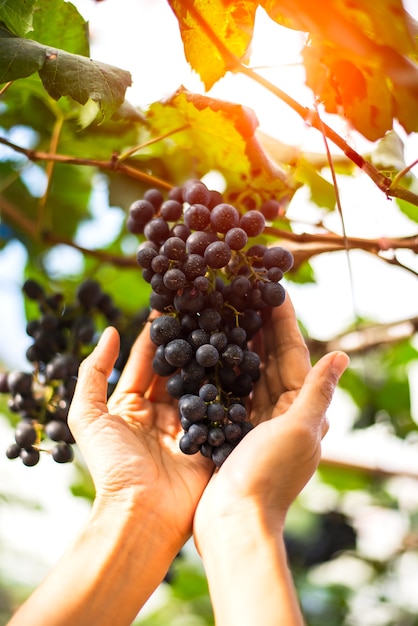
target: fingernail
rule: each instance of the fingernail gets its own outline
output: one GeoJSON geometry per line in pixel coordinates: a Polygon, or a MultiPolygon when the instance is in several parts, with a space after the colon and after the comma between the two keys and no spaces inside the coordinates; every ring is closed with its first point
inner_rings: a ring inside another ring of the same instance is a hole
{"type": "Polygon", "coordinates": [[[339,379],[346,369],[350,363],[350,359],[346,353],[342,352],[336,352],[331,362],[330,367],[335,373],[339,379]]]}

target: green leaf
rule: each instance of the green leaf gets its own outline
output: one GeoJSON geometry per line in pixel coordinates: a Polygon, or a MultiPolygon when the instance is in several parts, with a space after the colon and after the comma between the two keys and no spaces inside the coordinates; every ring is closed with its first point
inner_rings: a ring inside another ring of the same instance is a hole
{"type": "Polygon", "coordinates": [[[99,104],[103,118],[110,117],[123,102],[126,90],[131,83],[131,74],[125,70],[55,48],[50,48],[34,41],[13,36],[6,31],[0,29],[0,82],[5,82],[29,76],[37,70],[44,86],[49,95],[56,100],[63,96],[69,96],[78,103],[84,105],[91,99],[99,104]]]}
{"type": "Polygon", "coordinates": [[[39,70],[42,66],[45,60],[45,51],[41,45],[34,41],[24,39],[13,35],[0,27],[0,84],[20,78],[29,76],[39,70]]]}
{"type": "Polygon", "coordinates": [[[13,34],[20,36],[25,36],[33,27],[33,8],[37,0],[1,0],[0,5],[0,20],[13,34]]]}
{"type": "Polygon", "coordinates": [[[64,0],[38,0],[33,17],[33,32],[30,38],[42,44],[52,47],[58,47],[69,53],[82,55],[88,57],[90,53],[89,44],[88,24],[80,14],[74,5],[64,0]]]}

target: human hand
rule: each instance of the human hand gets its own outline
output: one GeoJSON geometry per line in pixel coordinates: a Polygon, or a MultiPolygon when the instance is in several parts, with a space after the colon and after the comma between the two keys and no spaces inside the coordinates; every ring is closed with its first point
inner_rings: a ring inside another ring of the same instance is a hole
{"type": "Polygon", "coordinates": [[[312,369],[307,348],[298,327],[293,307],[288,296],[284,304],[274,310],[255,340],[253,348],[262,356],[263,368],[261,379],[255,386],[251,406],[251,422],[258,426],[250,431],[229,456],[218,471],[214,473],[199,502],[194,521],[194,535],[198,550],[207,536],[216,534],[215,527],[229,517],[241,518],[255,512],[257,516],[267,518],[276,527],[282,528],[288,508],[316,470],[321,455],[321,440],[328,428],[326,413],[339,378],[348,364],[348,357],[344,353],[336,352],[327,354],[312,369]]]}
{"type": "Polygon", "coordinates": [[[190,535],[194,511],[203,490],[213,470],[212,464],[199,454],[192,457],[186,456],[179,450],[178,441],[180,428],[176,403],[165,390],[165,380],[157,378],[152,369],[152,360],[155,349],[146,327],[134,344],[130,356],[113,393],[107,403],[107,382],[118,354],[120,337],[114,328],[106,328],[94,352],[81,364],[78,381],[69,416],[69,424],[91,474],[96,488],[96,501],[107,506],[116,506],[122,513],[124,505],[134,512],[137,507],[143,517],[148,514],[168,529],[170,536],[179,549],[190,535]]]}

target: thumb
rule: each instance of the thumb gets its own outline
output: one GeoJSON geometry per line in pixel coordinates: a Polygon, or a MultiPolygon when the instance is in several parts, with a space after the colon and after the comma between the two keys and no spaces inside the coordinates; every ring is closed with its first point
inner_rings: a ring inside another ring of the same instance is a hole
{"type": "Polygon", "coordinates": [[[77,383],[69,412],[68,421],[71,430],[76,438],[79,427],[82,422],[88,423],[94,419],[100,414],[107,411],[107,397],[108,379],[118,356],[120,343],[118,333],[114,327],[108,327],[103,332],[93,352],[80,364],[77,383]]]}
{"type": "Polygon", "coordinates": [[[292,407],[291,411],[296,413],[294,419],[299,421],[301,426],[306,426],[313,427],[321,431],[321,437],[325,435],[328,429],[328,425],[326,417],[326,412],[330,404],[339,380],[349,363],[349,356],[342,352],[331,352],[320,359],[309,372],[306,377],[300,392],[292,407]]]}

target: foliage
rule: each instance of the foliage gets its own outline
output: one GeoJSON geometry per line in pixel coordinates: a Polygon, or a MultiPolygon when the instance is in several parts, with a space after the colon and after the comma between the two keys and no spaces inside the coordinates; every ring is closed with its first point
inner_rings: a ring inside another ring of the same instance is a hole
{"type": "MultiPolygon", "coordinates": [[[[130,204],[152,185],[166,191],[192,177],[204,177],[214,171],[221,176],[225,197],[241,207],[254,206],[273,196],[281,202],[281,215],[268,226],[265,242],[280,241],[294,253],[295,265],[288,278],[294,285],[315,284],[314,259],[343,251],[360,250],[403,273],[417,277],[412,263],[401,262],[402,252],[417,253],[418,182],[404,156],[403,135],[418,131],[417,88],[417,26],[400,1],[327,0],[319,7],[308,0],[168,1],[179,23],[186,58],[205,84],[206,94],[193,93],[182,87],[170,96],[141,110],[123,99],[132,79],[127,71],[91,59],[87,23],[72,4],[63,0],[4,0],[0,2],[0,249],[18,240],[27,252],[25,274],[71,298],[83,277],[91,276],[104,285],[118,307],[131,315],[148,302],[149,286],[141,279],[135,257],[138,240],[126,231],[125,218],[130,204]],[[259,132],[257,116],[249,107],[212,97],[210,90],[228,72],[243,74],[273,94],[340,149],[342,157],[306,154],[259,132]],[[301,31],[306,41],[302,54],[307,83],[318,105],[310,111],[250,67],[251,43],[257,13],[264,10],[277,25],[278,37],[283,27],[301,31]],[[393,202],[390,209],[394,219],[401,215],[414,235],[398,236],[390,232],[379,239],[344,236],[326,226],[329,216],[339,223],[344,214],[335,182],[352,184],[359,170],[393,202]],[[326,113],[346,121],[371,143],[368,154],[361,155],[323,120],[326,113]],[[305,192],[316,217],[313,223],[291,215],[301,193],[305,192]],[[70,249],[77,251],[78,264],[58,267],[51,261],[53,253],[70,249]],[[112,213],[113,230],[101,238],[103,222],[112,213]]],[[[386,623],[413,624],[411,607],[401,601],[388,584],[407,554],[415,556],[417,511],[396,489],[396,472],[365,465],[338,467],[324,459],[317,481],[296,506],[288,526],[307,550],[316,545],[318,527],[331,508],[346,515],[350,527],[361,526],[362,503],[367,502],[368,510],[392,510],[408,520],[408,530],[388,557],[377,559],[361,546],[343,546],[321,562],[292,565],[308,624],[369,624],[356,614],[356,601],[368,591],[372,608],[390,607],[386,623]],[[348,557],[361,564],[365,588],[360,590],[332,572],[348,557]]],[[[355,319],[345,334],[325,341],[306,336],[314,359],[335,346],[349,351],[353,364],[340,383],[354,410],[348,434],[388,432],[394,441],[408,448],[416,439],[418,428],[411,411],[410,368],[417,360],[415,319],[385,324],[355,319]]],[[[143,624],[169,623],[174,612],[192,624],[213,624],[204,578],[199,568],[185,557],[174,564],[174,578],[167,603],[156,614],[140,620],[143,624]]],[[[93,489],[86,470],[80,467],[73,495],[92,499],[93,489]]]]}

